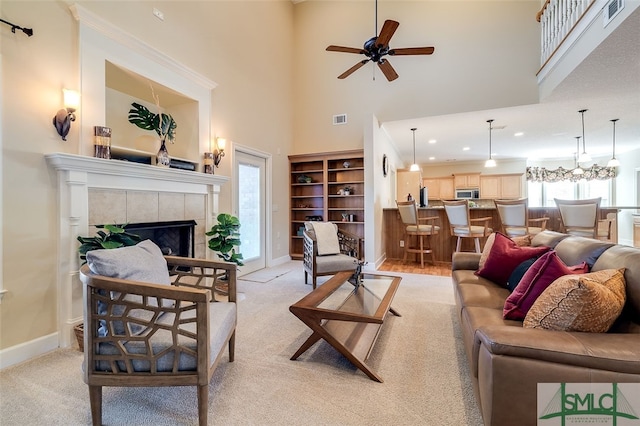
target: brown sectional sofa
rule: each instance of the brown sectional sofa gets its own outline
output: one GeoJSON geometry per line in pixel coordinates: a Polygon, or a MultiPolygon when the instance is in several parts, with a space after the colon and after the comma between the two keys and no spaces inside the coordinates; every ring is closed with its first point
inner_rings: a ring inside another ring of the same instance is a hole
{"type": "Polygon", "coordinates": [[[627,299],[623,312],[608,333],[570,332],[523,328],[523,322],[503,319],[503,306],[509,290],[475,274],[481,254],[471,253],[454,253],[452,263],[452,277],[465,349],[474,381],[475,392],[485,425],[537,425],[537,383],[640,383],[640,249],[548,231],[544,231],[532,239],[532,246],[545,245],[554,248],[561,259],[568,265],[574,265],[585,259],[592,266],[591,271],[625,268],[626,293],[627,299]]]}

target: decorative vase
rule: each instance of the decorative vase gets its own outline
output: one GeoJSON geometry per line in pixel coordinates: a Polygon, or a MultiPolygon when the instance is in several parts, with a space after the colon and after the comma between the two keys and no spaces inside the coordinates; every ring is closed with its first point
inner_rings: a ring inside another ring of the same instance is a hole
{"type": "Polygon", "coordinates": [[[161,146],[157,154],[156,159],[156,164],[159,166],[165,167],[169,167],[170,165],[170,157],[167,150],[166,146],[165,141],[161,141],[161,146]]]}

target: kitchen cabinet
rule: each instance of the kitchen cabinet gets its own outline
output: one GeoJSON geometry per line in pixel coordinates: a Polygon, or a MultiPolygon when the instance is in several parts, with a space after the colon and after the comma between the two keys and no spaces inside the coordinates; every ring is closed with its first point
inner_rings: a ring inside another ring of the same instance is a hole
{"type": "MultiPolygon", "coordinates": [[[[358,236],[364,241],[364,150],[351,150],[327,153],[293,155],[289,156],[290,172],[290,208],[289,251],[292,259],[301,260],[303,255],[303,240],[302,233],[305,221],[313,220],[333,222],[337,224],[338,228],[358,236]]],[[[359,253],[363,253],[362,246],[359,253]]]]}
{"type": "Polygon", "coordinates": [[[480,198],[487,199],[499,199],[522,198],[522,174],[505,174],[503,175],[484,175],[480,176],[480,198]]]}
{"type": "Polygon", "coordinates": [[[439,178],[427,178],[423,179],[423,186],[427,187],[428,195],[428,200],[452,199],[455,197],[454,178],[452,177],[441,177],[439,178]]]}
{"type": "Polygon", "coordinates": [[[640,248],[640,215],[634,215],[633,218],[633,246],[636,247],[640,248]]]}
{"type": "Polygon", "coordinates": [[[479,188],[480,182],[480,173],[475,173],[473,174],[460,174],[454,175],[454,183],[455,189],[466,189],[479,188]]]}
{"type": "Polygon", "coordinates": [[[419,194],[422,178],[420,171],[397,170],[397,191],[396,195],[397,199],[402,201],[406,200],[409,193],[415,200],[419,200],[419,194]]]}

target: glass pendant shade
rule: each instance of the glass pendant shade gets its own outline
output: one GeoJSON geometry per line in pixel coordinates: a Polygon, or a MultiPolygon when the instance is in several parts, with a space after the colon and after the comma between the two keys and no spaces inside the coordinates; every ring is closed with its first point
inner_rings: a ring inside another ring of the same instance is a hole
{"type": "Polygon", "coordinates": [[[580,153],[577,160],[579,163],[592,161],[592,159],[588,153],[586,151],[585,141],[584,120],[584,114],[587,110],[586,109],[578,111],[581,115],[582,127],[582,139],[583,149],[582,153],[580,153]]]}
{"type": "Polygon", "coordinates": [[[580,167],[579,162],[579,158],[580,140],[580,136],[576,136],[576,143],[577,147],[576,152],[576,162],[575,167],[572,172],[573,175],[582,175],[584,174],[584,170],[580,167]]]}
{"type": "Polygon", "coordinates": [[[487,120],[488,124],[489,122],[489,158],[485,163],[485,167],[488,168],[492,167],[496,167],[496,162],[492,158],[492,138],[491,140],[492,132],[492,125],[493,119],[487,120]]]}
{"type": "Polygon", "coordinates": [[[413,164],[411,165],[409,170],[413,172],[421,170],[419,166],[416,162],[416,153],[415,136],[415,132],[418,128],[412,128],[411,130],[413,133],[413,164]]]}
{"type": "Polygon", "coordinates": [[[613,123],[613,140],[612,157],[607,164],[607,167],[616,167],[620,165],[620,161],[616,159],[615,154],[615,131],[616,121],[618,121],[618,119],[611,119],[613,120],[609,120],[613,123]]]}

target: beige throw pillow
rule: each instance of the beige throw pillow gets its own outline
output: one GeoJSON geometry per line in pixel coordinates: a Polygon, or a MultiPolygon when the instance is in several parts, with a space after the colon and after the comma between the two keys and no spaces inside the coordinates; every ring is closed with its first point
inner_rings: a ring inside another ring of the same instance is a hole
{"type": "Polygon", "coordinates": [[[619,270],[615,269],[610,269],[579,275],[566,275],[555,280],[536,300],[524,319],[523,327],[528,328],[538,328],[562,331],[597,332],[607,332],[623,310],[626,298],[624,268],[619,270]]]}

